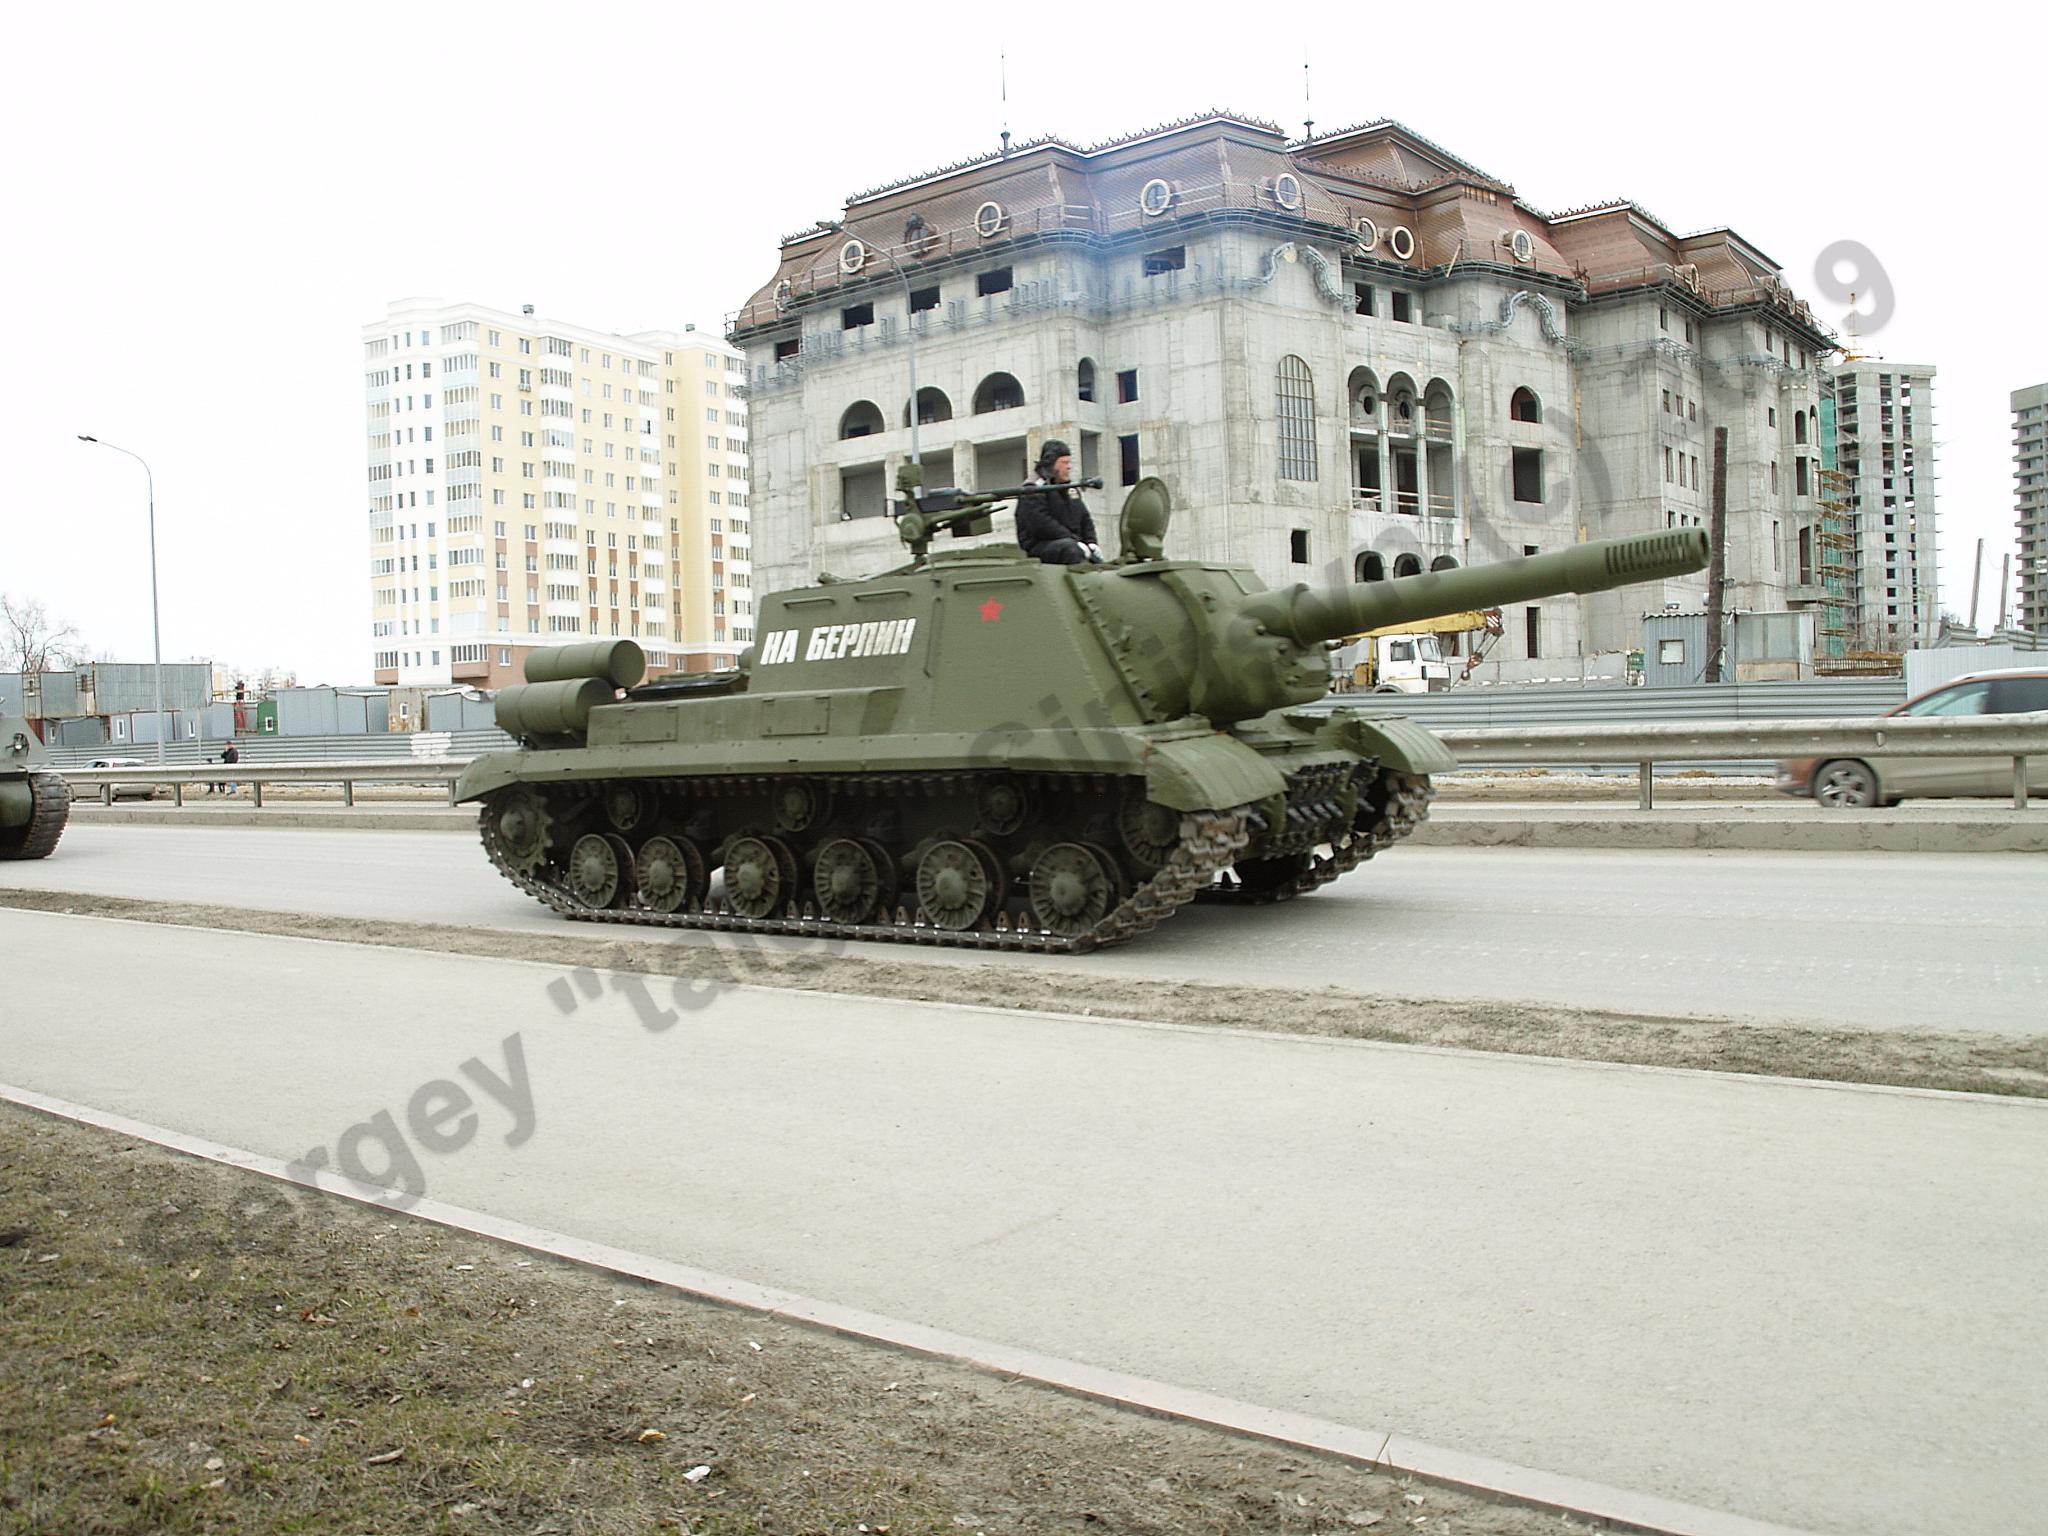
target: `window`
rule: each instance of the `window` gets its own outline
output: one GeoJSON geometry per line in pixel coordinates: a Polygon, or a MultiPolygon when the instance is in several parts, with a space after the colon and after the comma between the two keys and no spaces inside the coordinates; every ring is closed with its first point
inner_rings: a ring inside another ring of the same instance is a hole
{"type": "Polygon", "coordinates": [[[1143,258],[1143,275],[1148,277],[1183,270],[1186,264],[1184,246],[1176,246],[1147,253],[1143,258]]]}
{"type": "Polygon", "coordinates": [[[1668,316],[1668,308],[1659,305],[1658,312],[1658,321],[1660,330],[1668,333],[1669,329],[1668,316]]]}
{"type": "Polygon", "coordinates": [[[1534,392],[1525,387],[1514,390],[1510,404],[1510,416],[1512,420],[1535,423],[1541,420],[1540,402],[1534,392]]]}
{"type": "Polygon", "coordinates": [[[1684,640],[1680,638],[1663,638],[1659,640],[1658,664],[1668,666],[1681,666],[1684,662],[1684,640]]]}
{"type": "Polygon", "coordinates": [[[1687,415],[1689,420],[1697,421],[1697,400],[1687,400],[1687,415]]]}
{"type": "Polygon", "coordinates": [[[1670,413],[1672,408],[1671,403],[1671,395],[1669,390],[1666,389],[1661,392],[1662,400],[1662,410],[1666,413],[1670,413]]]}
{"type": "Polygon", "coordinates": [[[1543,450],[1534,448],[1514,448],[1512,452],[1512,493],[1514,501],[1526,503],[1541,503],[1543,499],[1543,450]]]}
{"type": "Polygon", "coordinates": [[[1541,657],[1540,634],[1540,605],[1530,605],[1525,610],[1525,636],[1526,656],[1532,660],[1541,657]]]}
{"type": "Polygon", "coordinates": [[[1139,438],[1136,434],[1118,436],[1120,462],[1120,483],[1125,486],[1135,485],[1140,478],[1139,438]]]}
{"type": "Polygon", "coordinates": [[[1017,379],[1008,373],[999,372],[990,375],[977,387],[972,402],[973,414],[981,414],[1019,407],[1025,403],[1023,390],[1017,379]]]}
{"type": "Polygon", "coordinates": [[[1987,680],[1957,685],[1928,696],[1905,708],[1901,713],[1913,716],[1967,716],[1988,713],[1990,684],[1987,680]]]}
{"type": "Polygon", "coordinates": [[[1079,401],[1092,403],[1095,399],[1096,381],[1096,368],[1092,359],[1082,358],[1078,366],[1077,373],[1077,393],[1079,401]]]}
{"type": "Polygon", "coordinates": [[[1139,377],[1137,369],[1119,371],[1116,377],[1118,403],[1135,403],[1139,397],[1139,377]]]}
{"type": "Polygon", "coordinates": [[[1674,477],[1673,470],[1674,450],[1669,446],[1665,446],[1663,450],[1664,466],[1664,480],[1668,483],[1672,482],[1674,477]]]}
{"type": "Polygon", "coordinates": [[[854,329],[872,324],[874,320],[873,302],[865,302],[842,308],[842,329],[854,329]]]}
{"type": "Polygon", "coordinates": [[[1276,398],[1278,434],[1278,470],[1280,479],[1314,482],[1318,477],[1315,431],[1315,408],[1312,376],[1306,361],[1291,353],[1279,361],[1276,382],[1276,398]]]}
{"type": "Polygon", "coordinates": [[[1307,529],[1295,529],[1290,531],[1290,561],[1294,564],[1305,565],[1309,563],[1309,534],[1307,529]]]}
{"type": "Polygon", "coordinates": [[[1359,284],[1354,286],[1354,314],[1373,317],[1376,313],[1375,298],[1375,290],[1371,285],[1359,284]]]}
{"type": "Polygon", "coordinates": [[[774,347],[774,361],[794,360],[800,353],[800,338],[790,338],[777,341],[774,347]]]}
{"type": "Polygon", "coordinates": [[[1405,293],[1394,293],[1392,297],[1391,317],[1395,322],[1412,323],[1412,297],[1405,293]]]}
{"type": "Polygon", "coordinates": [[[977,274],[977,295],[985,297],[1009,291],[1013,288],[1013,276],[1011,267],[1003,267],[977,274]]]}
{"type": "Polygon", "coordinates": [[[909,312],[913,315],[937,309],[940,303],[940,289],[937,285],[920,289],[912,290],[909,296],[909,312]]]}

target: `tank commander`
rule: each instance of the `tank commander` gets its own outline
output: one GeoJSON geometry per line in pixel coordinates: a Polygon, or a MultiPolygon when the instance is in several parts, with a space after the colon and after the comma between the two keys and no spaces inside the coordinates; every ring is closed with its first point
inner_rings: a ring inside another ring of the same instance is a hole
{"type": "Polygon", "coordinates": [[[1026,484],[1036,488],[1018,498],[1015,517],[1019,545],[1029,555],[1045,563],[1069,564],[1102,563],[1094,521],[1077,492],[1069,487],[1072,471],[1071,450],[1059,439],[1047,439],[1041,448],[1034,477],[1026,484]]]}

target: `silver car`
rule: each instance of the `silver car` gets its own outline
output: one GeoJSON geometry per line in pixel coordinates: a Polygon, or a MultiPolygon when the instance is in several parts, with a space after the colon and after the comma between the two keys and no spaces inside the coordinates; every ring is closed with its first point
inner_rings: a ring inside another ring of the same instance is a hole
{"type": "MultiPolygon", "coordinates": [[[[111,798],[133,797],[150,799],[156,797],[161,786],[157,784],[144,782],[125,782],[110,786],[111,798]]],[[[142,759],[122,757],[108,757],[93,760],[89,765],[91,769],[136,768],[148,766],[142,759]]]]}
{"type": "MultiPolygon", "coordinates": [[[[1790,759],[1778,762],[1776,787],[1785,794],[1810,797],[1829,808],[1859,808],[1888,805],[1916,797],[2009,797],[2014,790],[2011,758],[1982,754],[1966,756],[1918,756],[1790,759]]],[[[1946,682],[1887,712],[1887,716],[1956,717],[2048,711],[2048,667],[2028,667],[1974,673],[1946,682]]],[[[2028,795],[2048,795],[2048,761],[2036,756],[2028,761],[2028,795]]]]}

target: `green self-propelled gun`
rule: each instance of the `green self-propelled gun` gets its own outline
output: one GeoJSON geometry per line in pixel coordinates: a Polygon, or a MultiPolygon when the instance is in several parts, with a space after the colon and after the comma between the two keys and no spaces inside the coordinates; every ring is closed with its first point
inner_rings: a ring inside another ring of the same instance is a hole
{"type": "Polygon", "coordinates": [[[521,749],[478,758],[460,780],[459,797],[476,801],[487,854],[512,882],[563,913],[595,920],[1077,952],[1135,937],[1189,901],[1265,902],[1308,893],[1407,835],[1427,813],[1431,774],[1455,765],[1446,748],[1418,724],[1370,708],[1325,705],[1333,638],[1442,613],[1682,576],[1706,565],[1706,536],[1694,529],[1604,541],[1497,565],[1323,589],[1267,589],[1248,568],[1164,558],[1168,496],[1155,479],[1135,487],[1124,506],[1120,558],[1104,565],[1043,565],[1001,544],[930,551],[934,535],[989,532],[989,504],[1014,492],[907,494],[897,523],[913,559],[885,575],[779,592],[759,601],[756,644],[737,671],[641,684],[645,660],[633,641],[596,641],[533,653],[524,683],[499,694],[496,716],[521,749]]]}

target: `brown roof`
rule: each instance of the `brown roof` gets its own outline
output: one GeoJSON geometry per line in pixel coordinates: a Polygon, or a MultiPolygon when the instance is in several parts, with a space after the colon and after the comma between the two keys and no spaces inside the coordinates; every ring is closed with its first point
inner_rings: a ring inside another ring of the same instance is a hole
{"type": "Polygon", "coordinates": [[[1224,213],[1259,214],[1349,243],[1367,218],[1383,233],[1373,257],[1392,261],[1386,230],[1405,225],[1415,237],[1414,269],[1460,262],[1511,262],[1511,237],[1525,231],[1533,245],[1532,272],[1597,291],[1656,281],[1697,281],[1701,289],[1732,292],[1757,286],[1773,269],[1768,259],[1724,228],[1682,238],[1634,202],[1618,201],[1550,216],[1518,200],[1512,188],[1396,122],[1380,121],[1292,143],[1275,124],[1216,111],[1086,147],[1052,138],[922,173],[848,198],[844,218],[786,239],[777,271],[734,320],[734,331],[775,322],[781,284],[794,304],[853,281],[916,273],[924,264],[986,250],[992,255],[1019,237],[1068,234],[1172,238],[1180,219],[1224,213]],[[1148,217],[1140,197],[1155,180],[1170,188],[1171,207],[1148,217]],[[845,255],[855,271],[842,271],[842,252],[853,239],[865,249],[845,255]]]}

